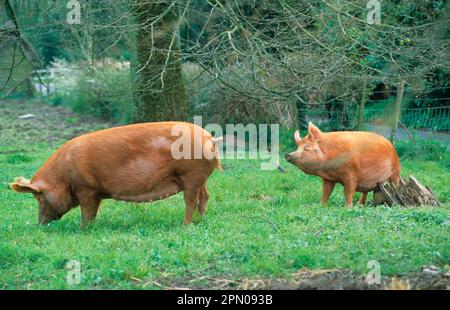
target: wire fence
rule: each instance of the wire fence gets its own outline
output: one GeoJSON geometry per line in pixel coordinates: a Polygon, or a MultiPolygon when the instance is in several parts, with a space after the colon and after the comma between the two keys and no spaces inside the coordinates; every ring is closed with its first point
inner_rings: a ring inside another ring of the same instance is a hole
{"type": "MultiPolygon", "coordinates": [[[[400,114],[400,122],[405,126],[409,128],[420,129],[425,129],[433,131],[450,131],[450,106],[445,106],[441,107],[413,108],[402,108],[400,114]]],[[[379,122],[383,122],[389,125],[393,123],[394,109],[365,109],[365,120],[369,123],[376,124],[379,122]]]]}
{"type": "MultiPolygon", "coordinates": [[[[400,112],[400,125],[412,129],[421,129],[431,131],[435,131],[450,132],[450,106],[442,106],[440,107],[408,108],[402,108],[400,112]]],[[[305,124],[309,121],[313,121],[326,130],[337,130],[352,129],[357,127],[358,114],[358,110],[357,106],[353,106],[345,108],[331,110],[323,106],[317,106],[299,110],[300,122],[305,124]]],[[[366,108],[364,114],[364,124],[386,126],[393,127],[395,111],[394,108],[366,108]]]]}

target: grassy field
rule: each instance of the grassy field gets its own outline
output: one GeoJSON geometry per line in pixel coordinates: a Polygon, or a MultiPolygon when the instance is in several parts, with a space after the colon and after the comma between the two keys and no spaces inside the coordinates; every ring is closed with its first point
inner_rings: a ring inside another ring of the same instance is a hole
{"type": "Polygon", "coordinates": [[[448,270],[450,253],[449,162],[416,161],[402,160],[402,175],[414,174],[423,184],[430,185],[444,205],[440,208],[356,207],[345,209],[342,186],[337,187],[327,208],[318,204],[321,192],[321,183],[318,178],[305,175],[292,166],[282,163],[287,172],[259,170],[259,161],[228,160],[223,162],[224,172],[215,171],[209,181],[210,199],[206,219],[188,227],[180,226],[185,211],[181,194],[159,202],[138,204],[104,200],[96,223],[84,230],[80,229],[80,208],[73,210],[61,219],[46,226],[37,226],[37,203],[31,195],[20,195],[9,189],[8,183],[21,174],[29,178],[63,141],[82,132],[108,126],[90,121],[82,121],[75,116],[58,109],[32,104],[0,103],[0,289],[113,288],[161,288],[160,283],[187,286],[208,287],[208,277],[235,279],[250,278],[286,278],[301,269],[349,269],[358,274],[368,273],[367,263],[371,260],[380,261],[382,275],[399,275],[417,273],[422,266],[432,264],[441,270],[448,270]],[[66,281],[66,264],[71,260],[79,260],[83,275],[79,285],[69,286],[66,281]],[[17,115],[33,112],[37,117],[27,120],[18,120],[17,115]]]}

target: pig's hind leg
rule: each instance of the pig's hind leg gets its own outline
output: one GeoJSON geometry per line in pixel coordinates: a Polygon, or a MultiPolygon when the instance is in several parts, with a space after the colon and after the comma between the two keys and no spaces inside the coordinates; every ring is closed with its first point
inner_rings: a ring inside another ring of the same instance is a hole
{"type": "Polygon", "coordinates": [[[193,217],[194,214],[196,209],[199,204],[200,188],[196,188],[192,189],[185,189],[184,192],[184,198],[186,206],[186,210],[185,215],[183,222],[184,225],[188,225],[192,223],[193,217]]]}
{"type": "Polygon", "coordinates": [[[206,183],[200,188],[199,200],[198,211],[201,216],[204,217],[206,212],[207,203],[209,198],[209,195],[207,190],[206,183]]]}
{"type": "Polygon", "coordinates": [[[390,176],[389,181],[396,186],[398,186],[400,182],[400,174],[398,170],[397,170],[390,176]]]}
{"type": "Polygon", "coordinates": [[[82,192],[77,195],[80,203],[81,212],[82,216],[81,227],[84,227],[89,223],[95,220],[100,204],[101,199],[98,196],[95,192],[82,192]]]}
{"type": "Polygon", "coordinates": [[[204,215],[206,210],[206,206],[208,199],[208,193],[206,189],[206,181],[212,170],[205,174],[205,170],[203,173],[198,173],[198,171],[191,172],[184,175],[180,177],[181,184],[184,191],[184,198],[186,205],[186,211],[183,223],[185,225],[191,224],[192,222],[195,211],[198,207],[200,215],[204,215]]]}
{"type": "Polygon", "coordinates": [[[367,200],[367,194],[369,193],[365,192],[362,192],[362,194],[358,202],[358,204],[365,205],[367,200]]]}

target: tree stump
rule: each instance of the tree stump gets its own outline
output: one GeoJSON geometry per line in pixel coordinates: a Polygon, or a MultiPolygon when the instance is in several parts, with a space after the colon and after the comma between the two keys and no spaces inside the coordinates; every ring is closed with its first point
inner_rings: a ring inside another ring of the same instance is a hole
{"type": "Polygon", "coordinates": [[[410,176],[406,179],[400,178],[399,186],[396,186],[387,182],[378,184],[379,190],[374,192],[374,200],[375,204],[381,204],[385,203],[391,206],[395,204],[405,207],[411,207],[423,205],[428,205],[436,207],[440,206],[440,203],[431,189],[423,185],[413,176],[410,176]]]}

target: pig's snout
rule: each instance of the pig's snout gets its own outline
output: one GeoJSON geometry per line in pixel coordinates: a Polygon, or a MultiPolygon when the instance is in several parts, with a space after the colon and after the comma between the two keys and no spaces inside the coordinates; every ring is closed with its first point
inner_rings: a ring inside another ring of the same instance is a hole
{"type": "Polygon", "coordinates": [[[50,212],[52,213],[44,212],[49,210],[47,210],[42,208],[41,210],[40,208],[38,219],[39,224],[45,225],[52,221],[59,220],[62,216],[64,214],[59,214],[55,212],[50,212]]]}
{"type": "Polygon", "coordinates": [[[289,162],[291,162],[293,160],[293,156],[289,153],[286,153],[285,155],[285,159],[289,162]]]}
{"type": "Polygon", "coordinates": [[[58,216],[50,217],[39,217],[38,221],[40,225],[45,225],[53,221],[58,220],[63,216],[57,215],[58,216]]]}
{"type": "Polygon", "coordinates": [[[52,221],[52,219],[44,216],[39,216],[38,223],[42,225],[45,225],[52,221]]]}

